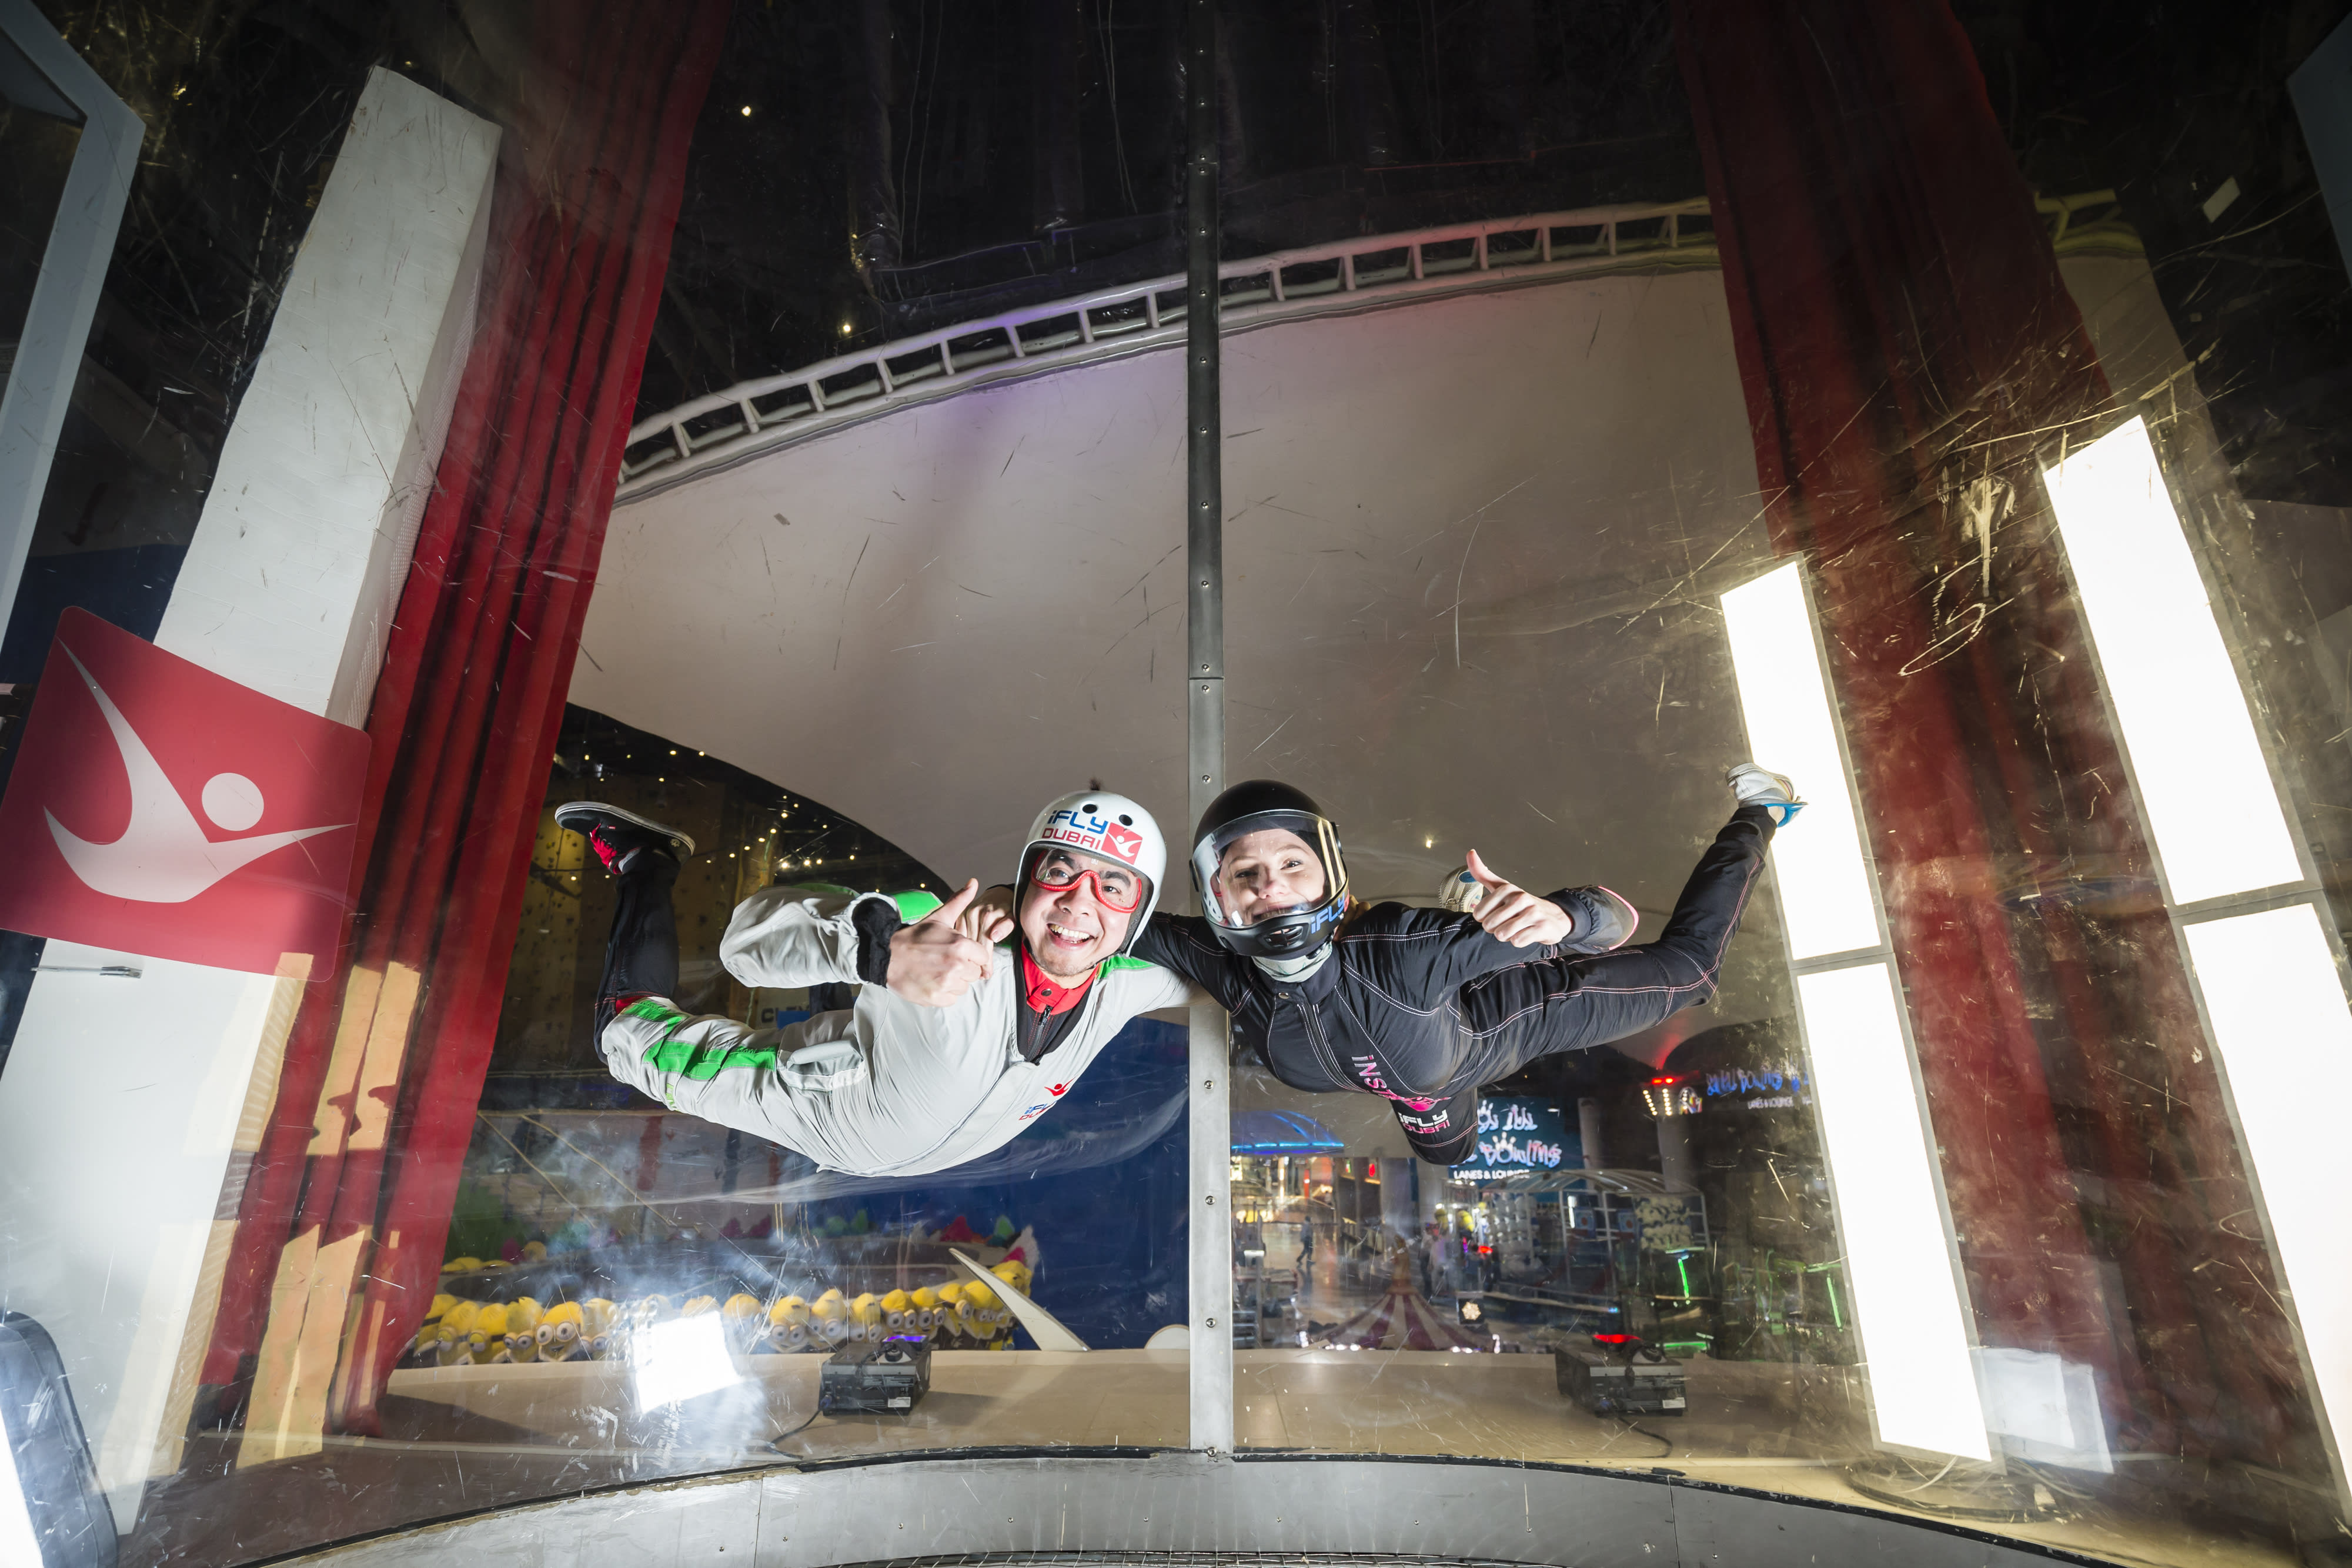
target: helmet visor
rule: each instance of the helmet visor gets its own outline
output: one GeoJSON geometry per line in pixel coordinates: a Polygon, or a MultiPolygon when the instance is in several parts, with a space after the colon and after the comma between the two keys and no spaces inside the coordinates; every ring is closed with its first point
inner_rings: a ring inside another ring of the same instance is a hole
{"type": "Polygon", "coordinates": [[[1252,814],[1223,826],[1195,847],[1193,863],[1206,916],[1213,924],[1232,930],[1245,929],[1287,914],[1320,908],[1346,894],[1346,876],[1336,830],[1328,819],[1305,811],[1277,810],[1252,814]]]}

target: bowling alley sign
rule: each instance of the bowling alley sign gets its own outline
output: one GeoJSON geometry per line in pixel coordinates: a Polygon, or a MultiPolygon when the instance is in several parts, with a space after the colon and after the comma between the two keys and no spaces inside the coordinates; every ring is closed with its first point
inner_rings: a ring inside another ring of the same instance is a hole
{"type": "Polygon", "coordinates": [[[278,972],[288,955],[311,955],[314,973],[338,944],[370,746],[365,732],[335,723],[225,678],[77,609],[62,615],[0,806],[0,927],[150,956],[258,973],[278,972]]]}
{"type": "Polygon", "coordinates": [[[1574,1141],[1566,1132],[1561,1111],[1532,1098],[1485,1097],[1478,1103],[1478,1139],[1468,1161],[1450,1168],[1449,1179],[1458,1182],[1481,1182],[1560,1169],[1574,1141]]]}

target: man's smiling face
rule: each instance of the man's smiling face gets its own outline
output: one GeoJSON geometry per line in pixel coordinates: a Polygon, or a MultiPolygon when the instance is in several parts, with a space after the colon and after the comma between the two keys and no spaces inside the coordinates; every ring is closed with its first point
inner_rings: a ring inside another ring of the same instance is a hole
{"type": "Polygon", "coordinates": [[[1024,891],[1018,922],[1032,957],[1047,976],[1063,982],[1076,981],[1121,948],[1144,891],[1144,881],[1132,867],[1082,851],[1056,847],[1042,854],[1024,891]],[[1126,913],[1111,906],[1116,903],[1129,905],[1126,913]]]}

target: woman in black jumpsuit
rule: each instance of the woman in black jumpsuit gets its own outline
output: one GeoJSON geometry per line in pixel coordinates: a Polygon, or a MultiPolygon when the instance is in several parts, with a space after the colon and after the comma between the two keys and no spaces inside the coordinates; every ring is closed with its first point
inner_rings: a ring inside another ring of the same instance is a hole
{"type": "MultiPolygon", "coordinates": [[[[1134,956],[1179,972],[1213,995],[1231,1013],[1236,1036],[1284,1083],[1307,1092],[1368,1092],[1388,1099],[1414,1153],[1436,1165],[1460,1164],[1475,1145],[1479,1087],[1504,1079],[1541,1056],[1589,1048],[1633,1034],[1714,997],[1725,952],[1752,896],[1779,817],[1772,805],[1744,804],[1721,830],[1693,871],[1664,930],[1654,942],[1593,954],[1565,946],[1517,947],[1490,936],[1473,915],[1388,903],[1346,907],[1321,966],[1290,979],[1233,950],[1206,918],[1155,915],[1134,956]]],[[[1577,898],[1570,889],[1551,896],[1555,904],[1577,898]]]]}

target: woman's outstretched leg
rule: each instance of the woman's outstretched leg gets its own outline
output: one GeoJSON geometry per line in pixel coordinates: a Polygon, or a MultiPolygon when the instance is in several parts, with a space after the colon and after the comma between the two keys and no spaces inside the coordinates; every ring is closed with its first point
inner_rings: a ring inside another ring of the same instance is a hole
{"type": "Polygon", "coordinates": [[[1784,779],[1745,764],[1730,779],[1742,803],[1713,841],[1688,879],[1664,931],[1651,943],[1590,956],[1565,956],[1492,972],[1462,988],[1459,1003],[1478,1082],[1494,1082],[1542,1055],[1586,1048],[1627,1037],[1715,997],[1725,953],[1752,897],[1772,835],[1801,806],[1784,779]]]}

